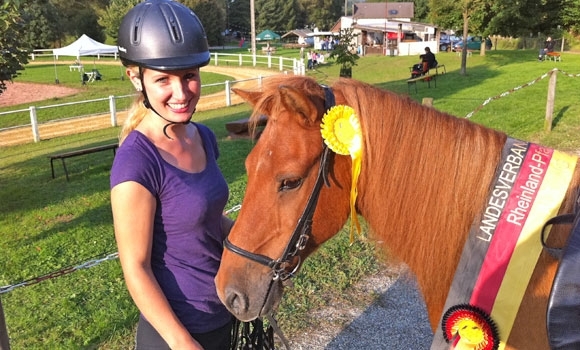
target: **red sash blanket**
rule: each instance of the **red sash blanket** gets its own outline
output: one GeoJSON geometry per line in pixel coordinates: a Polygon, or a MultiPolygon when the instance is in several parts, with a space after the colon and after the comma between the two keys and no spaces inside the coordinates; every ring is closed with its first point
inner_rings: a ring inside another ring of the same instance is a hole
{"type": "Polygon", "coordinates": [[[545,147],[513,139],[508,139],[502,153],[502,160],[496,173],[484,212],[474,220],[450,289],[442,317],[442,328],[436,332],[431,349],[503,349],[508,339],[522,299],[542,249],[540,236],[543,223],[557,214],[573,174],[577,158],[545,147]]]}

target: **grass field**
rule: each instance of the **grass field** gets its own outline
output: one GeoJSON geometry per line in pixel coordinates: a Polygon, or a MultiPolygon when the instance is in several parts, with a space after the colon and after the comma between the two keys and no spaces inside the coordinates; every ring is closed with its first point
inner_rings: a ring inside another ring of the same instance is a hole
{"type": "MultiPolygon", "coordinates": [[[[71,148],[115,142],[119,128],[110,128],[93,132],[0,149],[0,287],[32,279],[31,285],[1,294],[12,349],[132,349],[134,327],[138,314],[126,291],[118,260],[104,261],[96,266],[37,283],[34,278],[99,258],[116,251],[110,210],[108,177],[112,157],[108,151],[71,159],[67,164],[70,174],[70,183],[63,174],[52,180],[47,155],[71,148]]],[[[506,92],[505,97],[494,99],[472,116],[471,121],[504,131],[517,138],[533,141],[567,151],[580,150],[580,105],[578,101],[580,56],[564,52],[562,62],[535,62],[535,50],[522,51],[490,51],[484,58],[476,54],[468,58],[467,76],[459,75],[460,59],[453,53],[437,54],[438,61],[446,66],[447,74],[438,77],[437,87],[427,88],[427,83],[418,83],[418,93],[409,93],[406,80],[410,76],[409,68],[419,58],[371,56],[361,58],[353,69],[353,77],[421,101],[425,97],[433,97],[435,108],[463,118],[489,99],[506,92]],[[555,112],[552,132],[544,132],[544,123],[548,78],[540,78],[554,68],[558,69],[555,112]],[[534,84],[512,91],[539,78],[534,84]]],[[[308,316],[309,310],[322,308],[336,294],[346,293],[349,287],[365,275],[375,272],[380,266],[373,245],[363,239],[350,247],[347,232],[342,232],[309,260],[286,295],[277,316],[284,331],[291,334],[314,326],[308,316]]],[[[228,207],[241,203],[246,181],[243,163],[252,146],[251,140],[228,140],[224,123],[250,115],[249,106],[243,105],[196,114],[196,120],[208,125],[217,134],[221,155],[219,163],[230,186],[231,196],[228,207]]],[[[323,83],[331,83],[338,75],[339,67],[328,64],[308,73],[323,83]]],[[[105,97],[112,92],[90,90],[73,98],[86,99],[105,97]]],[[[35,81],[41,69],[28,67],[19,81],[35,81]]],[[[111,82],[111,86],[126,90],[128,81],[111,82]]],[[[277,54],[287,54],[281,49],[277,54]]]]}

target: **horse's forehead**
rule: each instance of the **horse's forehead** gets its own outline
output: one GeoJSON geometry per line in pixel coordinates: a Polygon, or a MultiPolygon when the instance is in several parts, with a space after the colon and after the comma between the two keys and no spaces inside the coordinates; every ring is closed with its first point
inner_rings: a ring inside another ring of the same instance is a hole
{"type": "Polygon", "coordinates": [[[273,116],[268,118],[268,123],[259,140],[251,152],[247,159],[247,164],[248,170],[252,169],[256,171],[268,169],[275,171],[283,170],[280,168],[292,167],[294,170],[302,164],[310,164],[312,159],[316,156],[316,148],[311,145],[322,144],[320,130],[315,127],[307,127],[299,121],[301,117],[287,111],[283,111],[273,116]]]}

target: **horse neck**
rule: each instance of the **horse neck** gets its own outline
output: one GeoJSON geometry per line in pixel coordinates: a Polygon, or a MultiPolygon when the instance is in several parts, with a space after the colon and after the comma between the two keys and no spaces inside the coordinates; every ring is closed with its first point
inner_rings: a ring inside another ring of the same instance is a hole
{"type": "Polygon", "coordinates": [[[374,117],[365,119],[365,130],[378,131],[365,133],[365,157],[360,181],[358,206],[361,214],[367,220],[375,236],[383,242],[390,255],[406,263],[415,274],[425,297],[433,326],[438,322],[470,225],[477,214],[481,211],[506,138],[504,134],[477,125],[403,100],[389,102],[389,108],[380,105],[373,113],[374,117]]]}

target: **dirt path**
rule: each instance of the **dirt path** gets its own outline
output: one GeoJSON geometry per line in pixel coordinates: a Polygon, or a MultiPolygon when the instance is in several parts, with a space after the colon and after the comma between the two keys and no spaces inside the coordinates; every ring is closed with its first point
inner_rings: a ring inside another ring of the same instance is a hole
{"type": "MultiPolygon", "coordinates": [[[[20,83],[9,83],[9,88],[0,97],[0,106],[7,106],[27,102],[32,102],[51,98],[65,96],[79,92],[75,89],[53,85],[20,83]]],[[[99,129],[111,127],[111,118],[109,113],[106,114],[44,123],[39,125],[39,134],[41,139],[48,139],[72,134],[76,134],[99,129]]],[[[211,65],[203,68],[204,71],[228,75],[240,82],[234,84],[235,87],[253,88],[258,86],[257,76],[265,77],[280,74],[278,71],[235,67],[221,67],[211,65]]],[[[0,130],[0,147],[22,144],[33,142],[33,137],[31,125],[0,130]]],[[[226,95],[225,90],[211,95],[202,96],[197,106],[198,111],[209,110],[226,107],[226,95]]],[[[126,117],[126,111],[117,111],[117,123],[121,126],[126,117]]],[[[244,102],[238,95],[231,94],[231,104],[236,105],[244,102]]]]}

